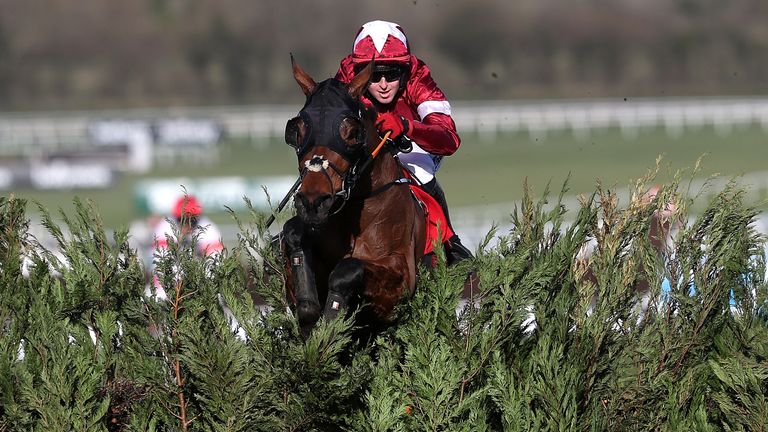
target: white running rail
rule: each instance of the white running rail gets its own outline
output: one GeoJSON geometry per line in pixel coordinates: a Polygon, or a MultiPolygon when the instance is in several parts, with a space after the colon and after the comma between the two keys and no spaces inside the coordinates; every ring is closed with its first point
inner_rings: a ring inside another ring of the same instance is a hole
{"type": "MultiPolygon", "coordinates": [[[[671,134],[680,133],[684,128],[711,125],[719,132],[726,133],[735,125],[758,124],[768,129],[768,97],[717,97],[713,98],[623,99],[531,101],[453,101],[453,115],[460,133],[474,133],[493,136],[501,132],[527,131],[533,135],[539,135],[556,130],[572,130],[577,136],[589,134],[589,130],[616,127],[631,136],[644,127],[664,127],[671,134]]],[[[44,149],[63,150],[88,146],[88,126],[92,120],[147,120],[178,118],[191,118],[213,120],[221,124],[227,136],[262,141],[283,137],[285,122],[297,113],[300,106],[296,105],[261,105],[257,106],[118,110],[104,111],[0,113],[0,154],[27,154],[44,149]]]]}

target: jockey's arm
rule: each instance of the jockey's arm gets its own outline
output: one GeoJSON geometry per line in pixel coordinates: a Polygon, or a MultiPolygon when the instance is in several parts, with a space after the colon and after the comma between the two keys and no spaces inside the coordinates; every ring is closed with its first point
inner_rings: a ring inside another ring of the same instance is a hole
{"type": "Polygon", "coordinates": [[[448,115],[441,113],[434,112],[425,116],[422,121],[411,121],[411,138],[423,149],[432,154],[442,156],[449,156],[456,152],[460,145],[460,139],[457,133],[453,119],[448,115]]]}
{"type": "Polygon", "coordinates": [[[198,246],[201,255],[206,257],[213,256],[219,253],[224,249],[223,245],[220,240],[218,240],[211,242],[199,243],[198,246]]]}
{"type": "Polygon", "coordinates": [[[421,60],[417,65],[409,82],[407,101],[411,108],[417,115],[416,119],[410,121],[410,137],[424,150],[434,155],[443,156],[449,156],[456,152],[460,145],[460,139],[457,132],[455,123],[451,115],[451,106],[444,93],[435,82],[432,77],[429,69],[421,60]]]}
{"type": "Polygon", "coordinates": [[[221,240],[222,236],[221,232],[217,225],[206,219],[201,222],[202,229],[197,239],[197,245],[198,253],[202,256],[208,257],[218,255],[224,248],[221,240]]]}

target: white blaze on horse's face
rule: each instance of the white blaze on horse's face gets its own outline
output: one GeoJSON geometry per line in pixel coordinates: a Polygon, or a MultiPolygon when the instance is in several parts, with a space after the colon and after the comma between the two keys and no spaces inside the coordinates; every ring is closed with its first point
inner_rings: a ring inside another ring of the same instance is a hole
{"type": "Polygon", "coordinates": [[[332,151],[324,147],[317,147],[313,153],[309,153],[304,159],[299,162],[304,172],[302,183],[294,198],[294,205],[301,220],[308,225],[317,226],[323,225],[337,208],[338,194],[344,189],[344,174],[349,168],[349,163],[332,151]]]}
{"type": "Polygon", "coordinates": [[[304,166],[310,171],[315,172],[319,172],[327,169],[329,165],[329,161],[325,157],[321,155],[313,155],[312,157],[304,162],[304,166]]]}

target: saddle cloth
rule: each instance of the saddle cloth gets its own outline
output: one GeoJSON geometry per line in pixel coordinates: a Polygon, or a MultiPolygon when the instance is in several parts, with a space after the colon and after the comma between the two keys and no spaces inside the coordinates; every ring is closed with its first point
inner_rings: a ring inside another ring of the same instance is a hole
{"type": "Polygon", "coordinates": [[[445,217],[443,210],[436,200],[419,186],[411,183],[409,186],[415,198],[424,210],[426,218],[426,241],[424,255],[431,253],[434,249],[434,244],[441,245],[450,239],[454,234],[445,217]]]}

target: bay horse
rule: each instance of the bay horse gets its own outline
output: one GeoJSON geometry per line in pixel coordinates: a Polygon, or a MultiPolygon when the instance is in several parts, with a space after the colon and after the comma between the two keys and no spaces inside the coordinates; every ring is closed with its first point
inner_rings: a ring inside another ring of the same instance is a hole
{"type": "Polygon", "coordinates": [[[422,208],[413,197],[402,169],[394,156],[395,149],[389,144],[379,153],[382,144],[375,126],[376,111],[363,106],[359,99],[368,85],[373,69],[373,61],[347,84],[331,78],[318,83],[291,58],[294,77],[307,99],[298,116],[289,120],[286,126],[286,142],[296,150],[301,184],[294,197],[295,215],[284,224],[281,245],[285,266],[287,297],[297,315],[302,336],[306,337],[320,318],[333,319],[342,311],[348,311],[362,305],[358,318],[365,325],[385,325],[391,323],[393,308],[403,297],[412,295],[415,289],[419,263],[425,251],[426,221],[422,208]]]}

